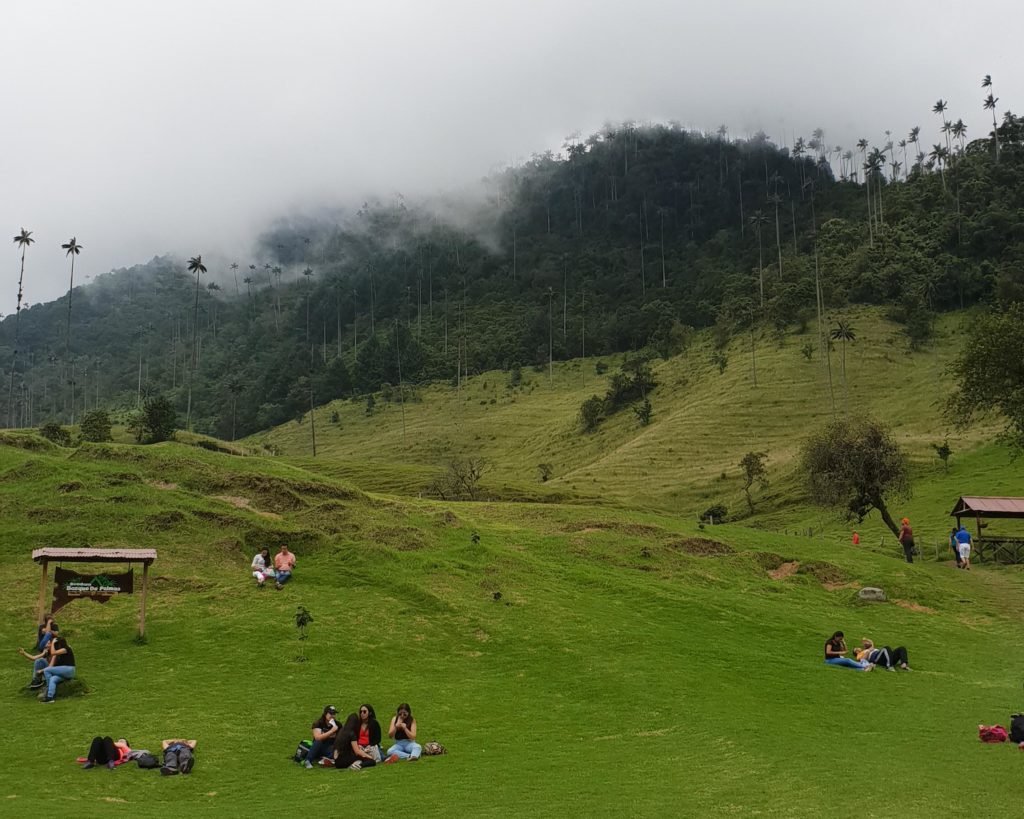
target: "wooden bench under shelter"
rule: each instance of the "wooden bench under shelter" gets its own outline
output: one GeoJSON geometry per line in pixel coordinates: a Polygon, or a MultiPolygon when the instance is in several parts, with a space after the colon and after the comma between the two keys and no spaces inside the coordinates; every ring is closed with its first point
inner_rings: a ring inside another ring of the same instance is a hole
{"type": "Polygon", "coordinates": [[[133,564],[141,564],[143,568],[139,620],[139,636],[143,637],[145,633],[145,616],[149,566],[157,559],[157,550],[151,549],[58,548],[47,547],[33,550],[32,555],[33,561],[41,565],[41,576],[37,609],[37,618],[41,623],[43,614],[46,610],[46,602],[49,595],[48,580],[48,571],[49,563],[82,563],[127,564],[129,568],[133,564]]]}
{"type": "Polygon", "coordinates": [[[964,518],[973,518],[976,523],[977,533],[973,541],[973,554],[980,562],[1019,563],[1024,562],[1024,537],[1018,536],[985,534],[983,530],[989,526],[985,519],[1014,519],[1024,521],[1024,498],[961,496],[950,515],[956,518],[958,528],[964,518]]]}

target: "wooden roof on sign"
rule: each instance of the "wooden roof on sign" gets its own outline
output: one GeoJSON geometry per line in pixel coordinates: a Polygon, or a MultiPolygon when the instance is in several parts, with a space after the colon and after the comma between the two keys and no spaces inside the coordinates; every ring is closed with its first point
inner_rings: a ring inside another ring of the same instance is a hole
{"type": "Polygon", "coordinates": [[[1017,518],[1024,519],[1024,498],[1004,497],[961,496],[950,516],[976,516],[992,518],[1017,518]]]}
{"type": "Polygon", "coordinates": [[[155,561],[157,557],[157,551],[153,549],[110,549],[88,548],[56,548],[46,547],[32,551],[32,560],[38,563],[43,560],[53,561],[118,563],[142,563],[148,565],[155,561]]]}

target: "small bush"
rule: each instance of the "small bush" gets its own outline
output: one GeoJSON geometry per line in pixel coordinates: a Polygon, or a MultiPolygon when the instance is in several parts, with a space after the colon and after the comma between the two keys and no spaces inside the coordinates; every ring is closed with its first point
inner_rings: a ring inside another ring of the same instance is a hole
{"type": "Polygon", "coordinates": [[[728,509],[726,505],[720,502],[714,504],[700,514],[699,518],[701,522],[711,522],[718,524],[726,521],[728,514],[728,509]]]}
{"type": "Polygon", "coordinates": [[[595,371],[597,375],[604,375],[608,370],[608,364],[604,361],[598,361],[595,365],[595,371]]]}
{"type": "Polygon", "coordinates": [[[71,437],[68,431],[55,422],[46,422],[40,429],[39,433],[41,436],[60,446],[67,447],[71,446],[71,437]]]}
{"type": "Polygon", "coordinates": [[[86,414],[81,423],[81,437],[83,441],[100,443],[112,440],[111,431],[111,421],[108,413],[103,410],[95,410],[86,414]]]}
{"type": "Polygon", "coordinates": [[[595,430],[603,415],[604,405],[600,398],[594,395],[584,401],[580,408],[580,422],[584,430],[589,432],[595,430]]]}

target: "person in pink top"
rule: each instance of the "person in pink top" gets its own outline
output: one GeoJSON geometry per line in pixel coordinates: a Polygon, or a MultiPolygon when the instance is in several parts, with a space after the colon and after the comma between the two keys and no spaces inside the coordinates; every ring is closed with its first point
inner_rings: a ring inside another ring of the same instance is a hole
{"type": "Polygon", "coordinates": [[[294,554],[290,552],[287,546],[282,544],[279,552],[275,555],[274,562],[274,567],[276,571],[276,578],[275,589],[280,590],[287,581],[290,580],[295,563],[295,558],[294,554]]]}

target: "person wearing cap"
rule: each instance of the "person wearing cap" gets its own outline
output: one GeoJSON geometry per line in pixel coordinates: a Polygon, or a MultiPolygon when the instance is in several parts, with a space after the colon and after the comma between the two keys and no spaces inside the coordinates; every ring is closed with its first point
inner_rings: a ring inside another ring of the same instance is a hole
{"type": "Polygon", "coordinates": [[[905,557],[907,563],[913,563],[914,543],[913,532],[908,518],[904,517],[901,521],[901,528],[898,537],[898,539],[903,549],[905,557]]]}
{"type": "Polygon", "coordinates": [[[333,746],[339,727],[336,719],[337,709],[332,705],[328,705],[324,709],[320,718],[311,725],[313,741],[306,759],[303,764],[305,768],[311,768],[318,762],[320,758],[328,755],[333,750],[333,746]]]}

